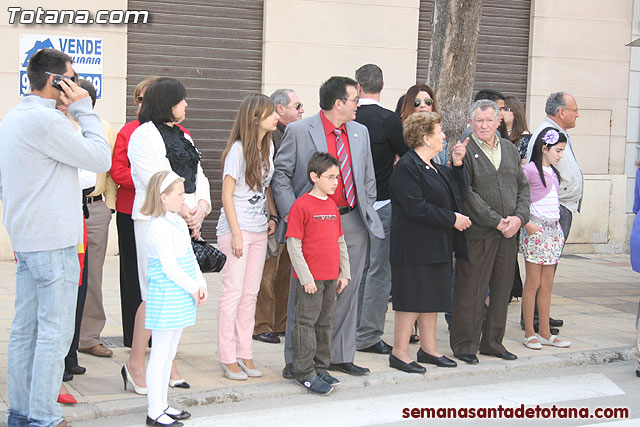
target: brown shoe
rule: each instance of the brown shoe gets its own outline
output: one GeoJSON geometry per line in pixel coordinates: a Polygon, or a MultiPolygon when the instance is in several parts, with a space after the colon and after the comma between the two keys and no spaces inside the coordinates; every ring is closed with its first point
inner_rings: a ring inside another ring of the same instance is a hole
{"type": "Polygon", "coordinates": [[[113,355],[113,351],[106,347],[102,344],[99,344],[89,348],[79,348],[78,351],[82,353],[85,353],[93,355],[97,357],[110,357],[113,355]]]}
{"type": "Polygon", "coordinates": [[[70,426],[64,418],[60,423],[55,426],[56,427],[71,427],[71,424],[70,426]]]}

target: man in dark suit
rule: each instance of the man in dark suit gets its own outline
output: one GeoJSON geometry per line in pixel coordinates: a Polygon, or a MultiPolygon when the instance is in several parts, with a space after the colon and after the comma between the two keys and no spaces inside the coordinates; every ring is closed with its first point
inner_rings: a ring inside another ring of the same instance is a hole
{"type": "Polygon", "coordinates": [[[468,260],[457,259],[453,304],[453,320],[450,333],[450,346],[457,358],[469,364],[479,363],[475,352],[508,360],[515,360],[517,356],[506,350],[502,343],[505,330],[509,296],[513,281],[516,257],[516,242],[515,235],[521,225],[527,223],[529,216],[529,185],[520,165],[520,154],[509,140],[500,138],[495,134],[499,121],[499,106],[494,102],[486,99],[474,102],[470,110],[470,123],[472,134],[468,142],[464,161],[469,177],[469,189],[463,199],[463,213],[471,218],[472,226],[465,232],[468,251],[468,260]],[[487,293],[490,289],[490,300],[484,323],[485,311],[484,303],[487,293]]]}
{"type": "MultiPolygon", "coordinates": [[[[381,238],[384,234],[380,220],[372,205],[376,199],[376,183],[367,128],[354,121],[358,106],[357,83],[348,77],[332,77],[320,86],[320,102],[321,112],[311,117],[289,124],[286,128],[280,148],[275,158],[272,188],[278,210],[283,219],[278,235],[283,236],[288,213],[294,201],[303,194],[311,189],[307,171],[308,160],[314,152],[328,152],[338,158],[341,164],[341,175],[335,194],[330,197],[335,201],[340,213],[351,266],[351,282],[338,297],[331,350],[332,362],[330,369],[337,370],[353,375],[366,375],[370,370],[353,364],[356,347],[357,295],[364,265],[369,232],[381,238]]],[[[285,341],[285,363],[291,364],[290,340],[293,317],[291,308],[288,313],[285,341]]],[[[289,373],[286,366],[283,375],[289,373]]]]}
{"type": "Polygon", "coordinates": [[[369,256],[366,260],[358,298],[358,326],[356,336],[356,348],[360,351],[382,354],[391,354],[392,347],[382,340],[391,284],[391,273],[389,257],[389,239],[391,220],[391,206],[389,182],[395,159],[408,151],[402,135],[402,124],[399,117],[393,112],[382,107],[380,103],[380,94],[384,84],[382,71],[376,64],[366,64],[359,68],[355,73],[360,101],[355,120],[366,126],[369,132],[376,182],[377,198],[374,206],[381,220],[385,235],[382,239],[370,234],[369,256]]]}
{"type": "MultiPolygon", "coordinates": [[[[268,254],[269,258],[265,262],[259,293],[257,298],[253,339],[267,343],[280,343],[279,333],[283,333],[285,329],[291,270],[291,265],[285,243],[280,242],[277,247],[277,252],[268,254]]],[[[288,124],[300,120],[304,112],[303,105],[293,89],[277,89],[270,97],[275,105],[279,117],[277,127],[273,133],[274,157],[281,144],[285,128],[288,124]]],[[[269,238],[277,239],[275,235],[269,238]]]]}

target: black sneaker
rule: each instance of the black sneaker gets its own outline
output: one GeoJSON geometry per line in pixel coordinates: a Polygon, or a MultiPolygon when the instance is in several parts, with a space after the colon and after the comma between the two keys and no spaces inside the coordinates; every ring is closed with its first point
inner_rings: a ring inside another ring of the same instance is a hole
{"type": "Polygon", "coordinates": [[[332,391],[332,386],[326,382],[317,375],[315,375],[310,378],[304,381],[296,380],[297,384],[298,383],[314,394],[325,395],[332,391]]]}
{"type": "Polygon", "coordinates": [[[332,376],[325,370],[316,375],[318,376],[318,377],[327,383],[331,386],[335,386],[339,384],[340,384],[340,380],[332,376]]]}

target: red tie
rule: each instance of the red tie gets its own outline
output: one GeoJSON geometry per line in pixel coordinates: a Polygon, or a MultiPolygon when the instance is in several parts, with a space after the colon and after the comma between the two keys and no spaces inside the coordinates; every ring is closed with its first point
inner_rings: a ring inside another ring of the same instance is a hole
{"type": "Polygon", "coordinates": [[[341,137],[341,129],[336,129],[333,131],[336,136],[336,144],[337,156],[340,163],[340,168],[343,181],[344,195],[350,207],[354,208],[356,199],[355,198],[354,184],[349,156],[344,142],[341,137]]]}

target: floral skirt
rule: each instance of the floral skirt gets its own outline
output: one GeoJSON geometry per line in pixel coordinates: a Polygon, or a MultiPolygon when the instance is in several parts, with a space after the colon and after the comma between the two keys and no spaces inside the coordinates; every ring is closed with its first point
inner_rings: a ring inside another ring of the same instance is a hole
{"type": "Polygon", "coordinates": [[[538,226],[538,230],[535,234],[529,235],[523,226],[520,231],[519,251],[523,254],[525,261],[535,264],[544,265],[554,265],[558,263],[564,244],[564,235],[561,227],[558,221],[543,220],[535,217],[531,217],[530,221],[538,226]]]}

